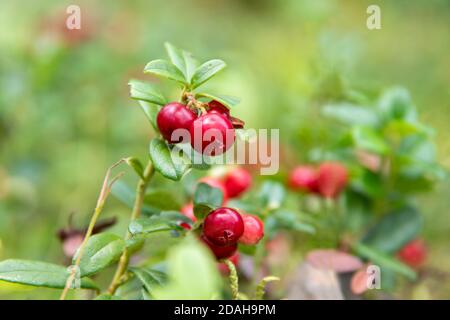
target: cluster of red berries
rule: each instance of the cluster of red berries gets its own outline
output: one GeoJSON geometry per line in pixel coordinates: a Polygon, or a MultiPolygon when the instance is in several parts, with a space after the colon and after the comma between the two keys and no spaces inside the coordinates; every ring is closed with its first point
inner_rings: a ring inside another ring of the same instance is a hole
{"type": "MultiPolygon", "coordinates": [[[[239,197],[250,188],[252,181],[251,175],[243,168],[237,167],[230,171],[221,178],[206,177],[198,181],[221,190],[224,196],[222,206],[210,212],[203,221],[201,239],[210,249],[214,255],[218,260],[228,258],[236,265],[238,258],[237,245],[240,243],[246,245],[254,245],[258,243],[264,235],[264,224],[258,216],[240,212],[237,210],[226,206],[228,199],[239,197]]],[[[193,211],[193,204],[189,203],[182,208],[181,212],[195,222],[197,220],[193,211]]],[[[182,224],[183,227],[190,229],[190,225],[182,224]]],[[[222,265],[221,269],[226,269],[222,265]]]]}
{"type": "Polygon", "coordinates": [[[317,167],[317,168],[310,165],[302,165],[295,168],[290,172],[288,182],[289,186],[294,190],[305,192],[314,193],[326,198],[336,198],[342,191],[345,187],[348,181],[348,172],[345,166],[337,162],[324,162],[317,167]]]}
{"type": "Polygon", "coordinates": [[[204,112],[198,116],[198,109],[193,109],[179,102],[172,102],[164,106],[159,112],[157,116],[157,125],[164,139],[170,143],[174,144],[182,142],[180,136],[173,134],[176,129],[185,129],[189,134],[189,140],[192,147],[198,152],[204,154],[205,149],[210,145],[208,155],[212,156],[219,155],[228,150],[233,144],[235,140],[235,134],[234,129],[243,127],[244,123],[240,120],[231,116],[229,109],[218,101],[213,100],[204,106],[204,112]]]}
{"type": "Polygon", "coordinates": [[[415,239],[404,246],[398,253],[398,258],[403,262],[413,268],[418,268],[424,264],[426,257],[426,248],[424,242],[420,239],[415,239]]]}

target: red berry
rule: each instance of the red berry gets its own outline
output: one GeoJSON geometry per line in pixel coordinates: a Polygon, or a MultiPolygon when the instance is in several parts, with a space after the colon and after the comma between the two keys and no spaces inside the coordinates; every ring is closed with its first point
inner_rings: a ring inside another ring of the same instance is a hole
{"type": "Polygon", "coordinates": [[[190,128],[191,144],[196,151],[207,156],[212,156],[219,155],[226,151],[233,145],[235,138],[235,134],[233,125],[226,115],[218,113],[208,113],[199,117],[193,121],[190,128]]]}
{"type": "Polygon", "coordinates": [[[251,185],[252,181],[252,177],[245,169],[241,168],[236,168],[227,174],[224,179],[224,183],[227,193],[230,198],[238,197],[243,193],[248,190],[251,185]]]}
{"type": "Polygon", "coordinates": [[[166,140],[170,143],[176,143],[181,142],[181,138],[178,139],[172,138],[172,133],[177,129],[182,129],[189,130],[193,122],[196,118],[196,114],[184,105],[180,103],[176,102],[171,102],[163,107],[159,112],[157,116],[157,124],[160,131],[165,140],[166,140]]]}
{"type": "Polygon", "coordinates": [[[421,239],[417,239],[412,241],[407,244],[398,252],[398,256],[401,261],[410,266],[414,268],[418,268],[424,263],[426,256],[426,248],[424,243],[421,239]]]}
{"type": "Polygon", "coordinates": [[[205,183],[212,187],[217,188],[221,190],[223,195],[223,199],[222,204],[224,204],[227,202],[228,198],[228,194],[224,184],[219,180],[215,178],[211,177],[204,177],[198,181],[200,182],[198,183],[205,183]]]}
{"type": "Polygon", "coordinates": [[[289,186],[294,190],[307,191],[311,192],[315,190],[317,184],[317,180],[318,176],[317,172],[314,167],[308,166],[298,166],[292,170],[289,175],[288,182],[289,186]]]}
{"type": "Polygon", "coordinates": [[[192,228],[190,224],[189,226],[189,224],[185,222],[181,222],[179,225],[183,228],[187,230],[193,229],[192,228]]]}
{"type": "MultiPolygon", "coordinates": [[[[226,276],[229,275],[230,271],[228,267],[225,263],[221,262],[222,263],[218,263],[218,268],[221,273],[221,274],[226,276]]],[[[232,256],[228,258],[234,265],[236,267],[237,267],[239,260],[239,253],[237,250],[232,256]]]]}
{"type": "Polygon", "coordinates": [[[334,198],[338,196],[345,187],[347,183],[348,179],[348,173],[346,168],[342,164],[335,162],[327,162],[320,165],[318,169],[317,186],[316,188],[318,193],[327,198],[334,198]]]}
{"type": "Polygon", "coordinates": [[[237,243],[238,240],[242,235],[244,231],[244,225],[242,217],[236,210],[227,207],[223,207],[215,210],[208,214],[203,223],[203,232],[206,238],[212,243],[217,246],[228,246],[237,243]]]}
{"type": "Polygon", "coordinates": [[[230,114],[230,110],[225,106],[221,103],[215,100],[213,100],[208,103],[208,112],[211,113],[217,113],[225,115],[226,115],[228,118],[230,114]]]}
{"type": "Polygon", "coordinates": [[[227,246],[217,246],[210,242],[206,236],[202,234],[201,238],[204,243],[208,246],[218,260],[223,259],[229,258],[230,257],[236,252],[237,248],[237,243],[232,244],[227,246]]]}
{"type": "Polygon", "coordinates": [[[239,242],[246,245],[254,245],[258,243],[262,239],[264,235],[264,224],[258,216],[247,214],[243,214],[242,218],[244,222],[244,231],[243,235],[239,238],[239,242]]]}

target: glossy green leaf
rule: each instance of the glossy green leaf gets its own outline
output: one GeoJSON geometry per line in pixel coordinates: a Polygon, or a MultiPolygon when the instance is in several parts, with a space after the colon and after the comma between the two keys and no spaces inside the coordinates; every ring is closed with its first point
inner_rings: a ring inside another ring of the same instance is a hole
{"type": "Polygon", "coordinates": [[[235,97],[224,95],[220,95],[205,93],[197,93],[196,96],[198,98],[207,98],[211,100],[215,100],[219,102],[230,109],[231,108],[240,103],[240,99],[235,97]]]}
{"type": "Polygon", "coordinates": [[[191,78],[195,71],[198,66],[198,62],[193,58],[192,54],[186,51],[177,48],[173,45],[167,42],[166,41],[165,47],[171,61],[183,74],[185,78],[187,83],[190,83],[191,78]]]}
{"type": "Polygon", "coordinates": [[[164,217],[160,217],[155,215],[150,217],[140,218],[130,223],[129,228],[130,233],[134,235],[143,234],[148,234],[153,233],[181,229],[177,222],[164,217]]]}
{"type": "MultiPolygon", "coordinates": [[[[88,276],[96,273],[107,267],[117,261],[125,248],[125,241],[119,236],[109,233],[100,233],[90,237],[87,243],[81,258],[80,267],[81,276],[88,276]]],[[[79,255],[78,250],[73,259],[73,264],[79,255]]]]}
{"type": "Polygon", "coordinates": [[[411,280],[415,280],[417,276],[414,270],[397,260],[393,257],[389,255],[371,247],[360,243],[356,243],[352,247],[356,254],[366,259],[376,265],[378,265],[382,268],[386,268],[405,276],[411,280]]]}
{"type": "Polygon", "coordinates": [[[160,59],[151,61],[146,65],[144,69],[144,73],[148,73],[153,74],[160,76],[179,82],[183,84],[186,82],[183,73],[174,65],[172,63],[162,59],[160,59]]]}
{"type": "Polygon", "coordinates": [[[217,188],[213,187],[206,183],[199,183],[194,194],[194,204],[206,204],[215,207],[222,205],[223,201],[223,194],[221,190],[217,188]]]}
{"type": "Polygon", "coordinates": [[[152,84],[139,80],[133,79],[129,81],[131,98],[138,100],[142,100],[151,103],[159,105],[166,105],[167,101],[160,91],[158,91],[152,84]]]}
{"type": "Polygon", "coordinates": [[[226,67],[226,65],[224,61],[218,59],[214,59],[206,62],[197,68],[193,76],[192,77],[191,84],[193,88],[195,88],[199,86],[208,80],[226,67]]]}
{"type": "Polygon", "coordinates": [[[155,270],[148,268],[130,268],[129,270],[139,279],[144,287],[146,292],[151,296],[153,291],[165,284],[167,277],[165,273],[155,270]]]}
{"type": "MultiPolygon", "coordinates": [[[[44,262],[27,260],[10,259],[0,262],[0,280],[10,282],[33,286],[56,288],[61,289],[65,287],[69,274],[68,268],[62,266],[44,262]]],[[[97,287],[93,281],[88,278],[82,278],[80,283],[81,288],[92,289],[97,289],[97,287]]]]}
{"type": "Polygon", "coordinates": [[[150,143],[150,149],[149,147],[150,156],[156,171],[160,173],[165,177],[172,180],[176,181],[180,180],[190,167],[189,160],[178,152],[171,152],[171,151],[165,141],[155,138],[150,143]]]}
{"type": "Polygon", "coordinates": [[[386,215],[371,229],[363,239],[363,243],[383,252],[389,253],[393,253],[399,250],[406,244],[418,236],[423,222],[422,217],[418,211],[410,207],[405,207],[405,208],[392,212],[386,215]]]}

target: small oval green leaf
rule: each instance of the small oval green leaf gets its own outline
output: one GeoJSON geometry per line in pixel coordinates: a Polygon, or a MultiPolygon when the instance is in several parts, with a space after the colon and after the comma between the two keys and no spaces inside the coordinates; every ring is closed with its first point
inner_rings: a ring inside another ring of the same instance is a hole
{"type": "Polygon", "coordinates": [[[167,178],[176,181],[180,180],[190,167],[190,162],[184,155],[179,152],[171,152],[171,151],[165,141],[155,138],[150,142],[149,153],[150,151],[150,156],[156,171],[157,171],[167,178]]]}
{"type": "Polygon", "coordinates": [[[218,59],[214,59],[206,62],[197,68],[193,76],[192,77],[191,84],[193,88],[195,88],[199,86],[208,80],[226,67],[226,65],[224,61],[218,59]]]}
{"type": "MultiPolygon", "coordinates": [[[[119,259],[125,247],[125,243],[123,239],[111,233],[100,233],[89,238],[81,258],[80,267],[81,276],[88,276],[96,273],[107,267],[119,259]]],[[[77,258],[79,253],[78,250],[73,259],[74,262],[77,258]]]]}
{"type": "Polygon", "coordinates": [[[153,74],[167,78],[178,82],[184,84],[186,83],[183,73],[174,65],[168,61],[161,59],[151,61],[146,65],[144,69],[144,73],[148,73],[153,74]]]}

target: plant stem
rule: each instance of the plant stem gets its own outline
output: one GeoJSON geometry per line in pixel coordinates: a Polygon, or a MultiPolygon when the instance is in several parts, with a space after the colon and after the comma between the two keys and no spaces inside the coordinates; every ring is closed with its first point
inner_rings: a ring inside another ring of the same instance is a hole
{"type": "Polygon", "coordinates": [[[267,276],[261,280],[256,289],[255,298],[257,300],[262,300],[264,296],[267,283],[271,282],[272,281],[277,281],[281,280],[277,277],[273,276],[267,276]]]}
{"type": "Polygon", "coordinates": [[[103,182],[102,186],[93,215],[90,221],[86,234],[80,247],[76,259],[75,264],[71,266],[71,270],[65,286],[63,291],[60,297],[60,300],[65,300],[68,291],[71,287],[76,275],[76,271],[80,268],[79,267],[84,251],[85,247],[89,239],[92,234],[98,218],[100,216],[108,195],[109,195],[112,184],[123,174],[121,173],[116,176],[109,183],[109,179],[111,172],[111,170],[120,164],[125,160],[121,159],[110,167],[108,169],[103,182]]]}
{"type": "Polygon", "coordinates": [[[231,291],[233,300],[238,300],[239,295],[238,278],[236,269],[234,265],[230,260],[227,259],[223,261],[227,266],[230,271],[230,275],[229,276],[231,291]]]}
{"type": "MultiPolygon", "coordinates": [[[[139,218],[142,208],[144,198],[145,194],[148,184],[152,177],[154,172],[154,168],[152,163],[150,160],[144,170],[143,176],[144,177],[140,179],[137,185],[136,192],[136,196],[131,216],[130,221],[131,222],[139,218]]],[[[114,276],[110,285],[108,289],[109,294],[113,295],[121,283],[121,279],[125,273],[129,263],[130,256],[129,252],[126,247],[121,256],[114,276]]],[[[128,241],[131,237],[131,233],[127,230],[125,238],[128,241]]]]}

